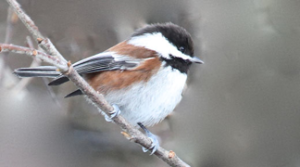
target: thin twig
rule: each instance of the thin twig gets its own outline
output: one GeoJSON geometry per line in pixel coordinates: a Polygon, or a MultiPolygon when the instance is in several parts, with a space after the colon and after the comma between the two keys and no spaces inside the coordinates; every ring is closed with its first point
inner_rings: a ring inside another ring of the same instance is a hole
{"type": "MultiPolygon", "coordinates": [[[[37,50],[24,47],[16,46],[17,45],[0,44],[0,52],[13,52],[21,54],[25,54],[38,57],[43,60],[59,68],[62,73],[70,79],[75,85],[79,87],[88,98],[99,108],[108,115],[113,111],[113,107],[106,101],[103,95],[98,93],[92,88],[89,85],[74,69],[71,65],[71,63],[66,63],[62,56],[58,56],[59,52],[56,50],[55,52],[51,52],[51,48],[54,45],[48,40],[43,44],[43,42],[45,39],[38,30],[34,23],[25,13],[20,7],[20,5],[14,0],[7,0],[10,5],[16,12],[18,16],[22,21],[30,32],[48,54],[37,50]],[[52,44],[50,47],[44,44],[48,42],[52,44]],[[49,55],[50,52],[53,55],[49,55]]],[[[112,119],[113,121],[122,128],[124,136],[128,137],[133,142],[137,143],[146,148],[150,148],[152,143],[151,140],[138,130],[131,125],[122,117],[122,116],[118,115],[112,119]]],[[[178,167],[189,166],[184,162],[172,151],[168,151],[160,147],[154,154],[163,160],[167,163],[172,166],[180,166],[178,167]]]]}
{"type": "Polygon", "coordinates": [[[32,37],[28,36],[26,38],[26,42],[29,48],[34,49],[35,48],[31,38],[32,37]]]}
{"type": "Polygon", "coordinates": [[[14,10],[20,19],[27,28],[28,30],[36,40],[38,38],[43,38],[43,37],[39,31],[38,28],[27,14],[21,9],[20,5],[17,1],[13,0],[7,0],[7,1],[9,4],[14,10]]]}
{"type": "MultiPolygon", "coordinates": [[[[61,60],[66,62],[66,60],[64,58],[58,51],[54,46],[50,40],[50,39],[43,37],[43,35],[39,32],[38,28],[33,21],[23,10],[18,2],[14,0],[7,0],[7,1],[9,4],[14,10],[18,16],[20,20],[21,20],[33,37],[38,43],[41,47],[43,49],[49,54],[55,56],[59,57],[61,60]]],[[[66,71],[68,70],[66,69],[61,69],[66,71]]]]}
{"type": "Polygon", "coordinates": [[[44,40],[38,39],[37,38],[40,47],[48,53],[49,55],[56,56],[60,59],[66,62],[67,62],[66,60],[60,53],[53,44],[50,40],[49,38],[45,38],[44,40]]]}
{"type": "Polygon", "coordinates": [[[18,19],[17,15],[16,15],[11,7],[8,8],[7,23],[6,32],[5,41],[3,42],[7,43],[11,43],[10,42],[12,38],[13,25],[18,21],[18,19]]]}
{"type": "Polygon", "coordinates": [[[62,71],[67,71],[68,69],[68,64],[59,59],[53,56],[51,56],[43,52],[38,50],[25,47],[15,45],[11,44],[0,44],[0,51],[3,52],[12,52],[20,54],[24,54],[38,58],[50,64],[54,65],[60,69],[62,71]]]}
{"type": "MultiPolygon", "coordinates": [[[[19,83],[14,86],[13,90],[18,92],[24,89],[30,82],[33,78],[22,78],[19,83]]],[[[34,58],[33,59],[33,60],[29,67],[35,67],[40,65],[41,63],[40,59],[34,58]]],[[[27,36],[26,39],[26,41],[30,49],[34,49],[34,46],[30,37],[31,36],[27,36]]]]}
{"type": "MultiPolygon", "coordinates": [[[[13,35],[13,26],[18,20],[18,16],[16,15],[11,7],[9,7],[7,13],[6,29],[6,33],[4,43],[10,43],[11,40],[13,35]]],[[[6,66],[5,62],[6,62],[7,53],[3,53],[3,55],[0,59],[0,84],[1,86],[2,82],[5,71],[9,70],[11,70],[6,66]]],[[[11,73],[9,71],[7,72],[11,73]]]]}

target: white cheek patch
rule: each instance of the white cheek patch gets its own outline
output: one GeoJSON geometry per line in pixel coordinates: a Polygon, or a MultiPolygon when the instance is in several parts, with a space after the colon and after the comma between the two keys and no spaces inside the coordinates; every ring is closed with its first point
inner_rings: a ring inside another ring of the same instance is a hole
{"type": "Polygon", "coordinates": [[[160,33],[158,32],[154,33],[147,33],[143,35],[134,37],[133,37],[127,42],[130,44],[137,46],[145,47],[145,48],[153,50],[159,53],[160,53],[161,56],[167,59],[170,59],[170,54],[174,56],[175,57],[181,58],[185,60],[191,59],[190,58],[190,56],[186,55],[181,52],[171,43],[160,33]]]}

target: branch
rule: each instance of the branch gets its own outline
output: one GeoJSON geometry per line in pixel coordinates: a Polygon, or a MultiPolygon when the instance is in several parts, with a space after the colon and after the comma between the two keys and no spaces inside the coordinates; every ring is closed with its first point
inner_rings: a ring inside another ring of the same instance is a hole
{"type": "MultiPolygon", "coordinates": [[[[43,37],[41,33],[39,32],[38,28],[28,15],[24,12],[20,6],[20,4],[15,0],[7,0],[7,1],[11,7],[15,11],[19,18],[23,23],[36,41],[42,49],[46,51],[48,54],[59,57],[61,60],[67,62],[64,58],[58,51],[55,47],[50,40],[50,39],[43,37]]],[[[62,72],[66,72],[68,70],[66,69],[61,69],[65,71],[62,72]]]]}
{"type": "MultiPolygon", "coordinates": [[[[45,52],[33,49],[15,45],[10,44],[0,44],[0,52],[12,52],[20,54],[24,54],[37,57],[46,62],[55,66],[77,86],[81,89],[84,94],[99,108],[108,115],[113,111],[113,107],[106,101],[103,95],[97,92],[78,74],[76,70],[72,67],[70,62],[67,63],[63,57],[56,49],[49,39],[44,38],[39,31],[38,28],[25,12],[21,9],[19,4],[14,0],[7,0],[7,1],[30,32],[36,40],[41,47],[45,52]]],[[[137,143],[146,148],[150,148],[152,143],[150,139],[137,129],[130,125],[122,116],[118,115],[111,119],[117,124],[117,125],[121,127],[123,131],[122,133],[125,137],[131,141],[137,143]]],[[[171,166],[176,166],[180,167],[189,166],[178,157],[176,156],[175,152],[166,150],[161,147],[160,146],[154,154],[161,159],[171,166]]]]}
{"type": "MultiPolygon", "coordinates": [[[[10,6],[7,11],[6,29],[6,33],[4,43],[10,43],[11,39],[13,35],[14,24],[18,22],[18,18],[16,14],[14,13],[12,8],[10,6]]],[[[6,67],[6,63],[5,65],[7,54],[3,54],[3,55],[0,59],[0,85],[2,84],[2,80],[5,72],[7,69],[8,73],[11,73],[10,69],[6,67]]]]}
{"type": "Polygon", "coordinates": [[[18,21],[18,17],[17,16],[13,11],[13,9],[9,7],[8,9],[7,22],[6,32],[5,39],[5,43],[9,43],[12,37],[13,25],[18,21]]]}
{"type": "MultiPolygon", "coordinates": [[[[14,91],[18,92],[22,90],[27,86],[25,85],[28,85],[33,78],[22,78],[19,83],[16,84],[13,89],[14,91]]],[[[30,67],[35,67],[40,65],[41,63],[40,59],[34,58],[31,64],[30,63],[30,67]]],[[[28,48],[34,49],[34,46],[30,37],[31,36],[27,36],[26,39],[27,45],[30,47],[28,48]]]]}
{"type": "Polygon", "coordinates": [[[0,52],[4,52],[3,53],[7,52],[11,52],[19,54],[24,54],[38,58],[44,61],[57,67],[62,71],[67,71],[68,69],[68,64],[63,61],[57,58],[47,54],[41,51],[34,49],[26,47],[19,46],[11,44],[1,44],[0,42],[0,52]]]}

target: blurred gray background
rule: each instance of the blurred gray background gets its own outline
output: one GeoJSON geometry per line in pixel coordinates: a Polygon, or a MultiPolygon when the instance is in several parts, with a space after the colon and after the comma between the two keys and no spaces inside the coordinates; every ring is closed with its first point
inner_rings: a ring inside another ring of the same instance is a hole
{"type": "MultiPolygon", "coordinates": [[[[294,0],[172,0],[122,0],[88,0],[84,1],[74,0],[19,0],[26,12],[30,15],[44,35],[49,37],[65,57],[73,62],[102,51],[119,42],[128,38],[135,29],[149,23],[162,22],[173,22],[186,28],[192,35],[195,41],[196,55],[205,61],[204,65],[193,66],[182,101],[173,114],[164,121],[150,129],[161,137],[163,147],[173,150],[184,160],[194,167],[300,167],[300,17],[300,0],[294,0]]],[[[31,80],[27,85],[20,86],[21,80],[12,75],[12,69],[29,66],[33,59],[20,55],[1,55],[0,100],[0,167],[59,166],[63,167],[104,166],[141,166],[146,167],[167,165],[154,156],[142,153],[141,148],[123,138],[118,127],[104,121],[93,106],[89,105],[83,97],[64,99],[65,95],[76,88],[73,84],[69,83],[59,87],[47,88],[44,80],[40,78],[31,80]]],[[[22,23],[18,22],[13,25],[11,43],[25,45],[28,33],[22,23]]],[[[0,42],[4,42],[6,33],[7,2],[0,0],[0,42]]]]}

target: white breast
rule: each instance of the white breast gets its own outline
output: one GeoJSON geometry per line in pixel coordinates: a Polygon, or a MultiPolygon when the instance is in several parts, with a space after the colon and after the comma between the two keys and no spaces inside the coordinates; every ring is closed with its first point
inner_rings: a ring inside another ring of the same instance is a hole
{"type": "Polygon", "coordinates": [[[118,105],[121,110],[121,115],[134,126],[137,126],[137,122],[140,122],[146,126],[151,126],[159,122],[172,112],[181,99],[181,95],[188,75],[178,72],[180,71],[173,69],[170,67],[161,67],[157,74],[156,74],[146,83],[138,83],[127,89],[128,90],[110,92],[105,98],[112,104],[118,105]]]}

